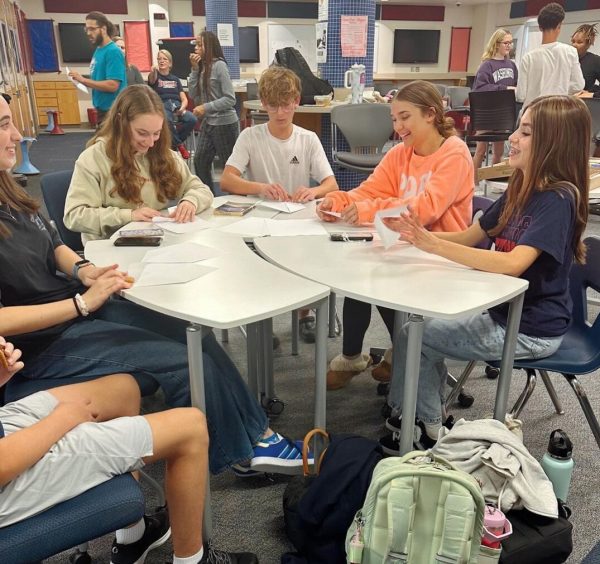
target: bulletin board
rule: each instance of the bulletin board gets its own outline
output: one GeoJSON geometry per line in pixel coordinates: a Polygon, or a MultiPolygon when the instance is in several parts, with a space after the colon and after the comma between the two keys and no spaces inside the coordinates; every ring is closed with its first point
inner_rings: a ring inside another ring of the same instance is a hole
{"type": "Polygon", "coordinates": [[[275,52],[279,49],[287,47],[293,47],[299,50],[307,62],[311,70],[315,72],[317,68],[316,55],[316,47],[315,24],[268,24],[268,65],[274,60],[275,52]]]}

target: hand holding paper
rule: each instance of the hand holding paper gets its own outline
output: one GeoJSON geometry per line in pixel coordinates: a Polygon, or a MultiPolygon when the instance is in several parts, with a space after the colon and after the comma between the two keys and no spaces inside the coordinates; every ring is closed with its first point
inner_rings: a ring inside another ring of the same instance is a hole
{"type": "Polygon", "coordinates": [[[80,90],[85,93],[88,93],[88,89],[83,83],[79,82],[79,79],[82,78],[79,73],[70,71],[69,67],[66,65],[65,69],[68,79],[80,90]]]}
{"type": "Polygon", "coordinates": [[[393,232],[400,233],[402,239],[412,244],[419,249],[427,252],[434,253],[437,245],[440,241],[438,237],[423,227],[419,219],[409,207],[406,212],[402,212],[399,216],[387,216],[381,219],[387,229],[393,230],[393,232]]]}
{"type": "Polygon", "coordinates": [[[387,221],[384,223],[387,218],[391,218],[398,219],[403,213],[407,211],[407,206],[400,206],[402,207],[391,208],[379,211],[375,215],[374,224],[385,249],[387,249],[397,242],[399,236],[397,231],[390,229],[387,225],[387,221]]]}

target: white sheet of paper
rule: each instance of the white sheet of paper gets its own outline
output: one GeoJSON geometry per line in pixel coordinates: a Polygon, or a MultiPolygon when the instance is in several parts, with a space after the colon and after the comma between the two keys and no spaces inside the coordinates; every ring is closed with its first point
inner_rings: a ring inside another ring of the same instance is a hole
{"type": "Polygon", "coordinates": [[[211,228],[212,226],[208,221],[197,218],[193,222],[181,223],[172,222],[164,223],[166,222],[160,223],[161,228],[162,228],[166,231],[179,234],[186,233],[191,233],[211,228]]]}
{"type": "Polygon", "coordinates": [[[385,217],[398,217],[407,210],[407,206],[399,206],[401,207],[391,208],[379,211],[375,215],[374,224],[385,249],[387,249],[397,242],[400,234],[386,227],[382,220],[385,217]]]}
{"type": "Polygon", "coordinates": [[[67,76],[68,79],[80,90],[85,93],[89,92],[88,88],[83,84],[79,82],[74,80],[73,78],[69,76],[70,70],[68,66],[65,67],[65,68],[67,76]]]}
{"type": "Polygon", "coordinates": [[[321,213],[332,216],[337,218],[341,218],[342,216],[341,212],[334,212],[330,211],[320,210],[320,214],[321,213]]]}
{"type": "Polygon", "coordinates": [[[185,283],[199,278],[217,269],[209,266],[193,264],[173,264],[166,268],[161,264],[150,264],[134,263],[129,266],[128,273],[135,278],[134,288],[138,287],[185,283]]]}
{"type": "Polygon", "coordinates": [[[271,209],[281,212],[290,214],[305,209],[306,205],[299,203],[287,202],[265,201],[261,201],[258,205],[261,207],[265,207],[271,209]]]}
{"type": "Polygon", "coordinates": [[[143,263],[159,263],[163,264],[168,263],[192,263],[218,256],[220,253],[217,249],[191,242],[185,242],[179,244],[167,246],[168,247],[154,249],[147,252],[142,260],[143,263]]]}
{"type": "Polygon", "coordinates": [[[267,219],[268,234],[272,236],[285,236],[308,235],[326,235],[327,231],[318,220],[310,219],[299,219],[280,221],[279,220],[267,219]]]}
{"type": "Polygon", "coordinates": [[[221,228],[221,231],[242,235],[248,237],[261,237],[270,235],[266,221],[272,221],[262,218],[248,217],[250,218],[245,218],[221,228]]]}
{"type": "Polygon", "coordinates": [[[174,219],[166,216],[161,215],[159,216],[155,216],[151,219],[152,223],[169,223],[174,222],[174,219]]]}

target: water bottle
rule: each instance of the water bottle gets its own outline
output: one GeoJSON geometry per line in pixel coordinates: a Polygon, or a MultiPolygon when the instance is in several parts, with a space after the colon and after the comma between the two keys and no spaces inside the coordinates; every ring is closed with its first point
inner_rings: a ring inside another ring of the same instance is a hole
{"type": "Polygon", "coordinates": [[[548,452],[544,454],[541,463],[543,469],[553,486],[556,497],[566,503],[574,464],[572,457],[573,446],[571,441],[565,432],[558,428],[551,433],[548,448],[548,452]]]}

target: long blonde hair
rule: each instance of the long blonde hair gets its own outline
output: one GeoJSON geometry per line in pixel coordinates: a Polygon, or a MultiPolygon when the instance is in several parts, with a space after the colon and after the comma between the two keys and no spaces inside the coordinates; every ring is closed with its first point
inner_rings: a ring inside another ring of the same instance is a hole
{"type": "Polygon", "coordinates": [[[140,173],[139,168],[135,160],[135,152],[132,146],[130,123],[140,114],[156,114],[163,118],[163,122],[159,138],[147,152],[151,179],[155,185],[159,201],[165,202],[176,197],[182,181],[175,156],[171,149],[171,136],[161,100],[156,92],[146,85],[136,84],[126,88],[118,95],[100,129],[87,145],[89,147],[101,139],[105,140],[107,157],[112,161],[111,172],[115,185],[111,193],[111,197],[115,192],[122,198],[129,202],[142,205],[141,190],[146,180],[140,173]]]}
{"type": "Polygon", "coordinates": [[[490,235],[497,235],[505,228],[512,216],[521,213],[534,192],[553,190],[571,193],[574,200],[576,213],[573,246],[574,259],[581,264],[585,262],[585,246],[581,240],[588,218],[588,204],[589,182],[588,164],[591,133],[591,117],[588,108],[581,99],[571,96],[560,96],[556,95],[537,98],[527,108],[531,122],[531,151],[526,175],[519,169],[514,171],[509,181],[506,202],[497,226],[490,231],[490,235]]]}
{"type": "Polygon", "coordinates": [[[512,35],[510,32],[504,29],[500,28],[493,33],[488,42],[482,55],[481,60],[484,61],[494,58],[498,49],[498,44],[502,42],[502,41],[506,35],[512,35]]]}

